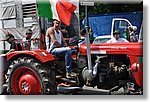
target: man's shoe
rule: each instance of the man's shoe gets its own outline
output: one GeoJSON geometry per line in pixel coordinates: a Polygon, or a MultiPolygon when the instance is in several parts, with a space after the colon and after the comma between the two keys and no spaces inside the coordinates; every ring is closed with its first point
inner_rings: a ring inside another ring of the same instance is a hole
{"type": "Polygon", "coordinates": [[[71,72],[70,75],[74,77],[77,76],[77,73],[71,72]]]}
{"type": "Polygon", "coordinates": [[[66,74],[66,78],[72,78],[78,75],[75,74],[77,73],[71,72],[67,72],[66,74]]]}
{"type": "Polygon", "coordinates": [[[66,74],[66,78],[72,78],[71,74],[68,72],[66,74]]]}

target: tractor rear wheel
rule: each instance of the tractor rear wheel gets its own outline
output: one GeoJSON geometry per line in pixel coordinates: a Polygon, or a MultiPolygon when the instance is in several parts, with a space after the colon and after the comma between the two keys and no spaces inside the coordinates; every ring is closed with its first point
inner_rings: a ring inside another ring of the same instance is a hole
{"type": "Polygon", "coordinates": [[[13,61],[10,65],[8,69],[7,75],[7,79],[6,83],[8,87],[9,88],[7,88],[10,93],[10,94],[21,95],[27,95],[32,94],[32,95],[49,94],[56,94],[57,89],[55,81],[55,72],[53,68],[48,68],[43,65],[38,61],[35,59],[28,57],[21,57],[13,61]]]}

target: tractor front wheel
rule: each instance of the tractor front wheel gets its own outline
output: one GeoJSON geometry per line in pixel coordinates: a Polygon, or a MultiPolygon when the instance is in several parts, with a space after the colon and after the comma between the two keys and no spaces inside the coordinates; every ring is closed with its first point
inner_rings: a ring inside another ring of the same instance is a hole
{"type": "Polygon", "coordinates": [[[8,92],[9,90],[10,94],[23,95],[32,95],[49,94],[56,94],[56,90],[57,90],[55,82],[55,78],[54,74],[55,72],[53,68],[47,68],[44,66],[38,61],[34,59],[26,57],[22,57],[15,60],[10,64],[10,65],[8,69],[7,76],[7,81],[6,81],[8,88],[8,92]]]}

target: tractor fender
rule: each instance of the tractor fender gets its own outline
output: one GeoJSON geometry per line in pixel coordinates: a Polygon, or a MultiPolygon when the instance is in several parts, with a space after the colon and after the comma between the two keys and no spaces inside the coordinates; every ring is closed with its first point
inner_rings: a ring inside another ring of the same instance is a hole
{"type": "Polygon", "coordinates": [[[8,61],[13,58],[17,56],[26,56],[24,57],[29,56],[34,56],[32,57],[36,58],[43,63],[46,62],[54,60],[54,57],[49,53],[45,50],[35,50],[31,51],[26,50],[22,51],[14,51],[8,54],[7,57],[7,61],[8,61]]]}

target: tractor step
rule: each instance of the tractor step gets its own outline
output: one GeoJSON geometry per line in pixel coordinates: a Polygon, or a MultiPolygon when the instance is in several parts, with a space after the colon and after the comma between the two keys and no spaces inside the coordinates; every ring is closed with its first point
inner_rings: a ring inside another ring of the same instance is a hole
{"type": "Polygon", "coordinates": [[[80,87],[68,86],[58,86],[57,89],[58,94],[72,94],[79,91],[83,91],[84,90],[80,87]]]}

